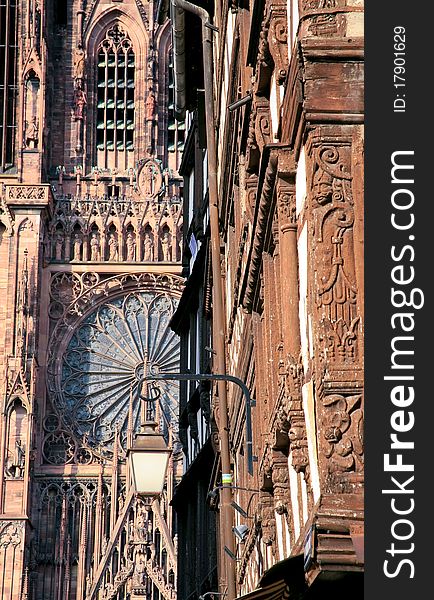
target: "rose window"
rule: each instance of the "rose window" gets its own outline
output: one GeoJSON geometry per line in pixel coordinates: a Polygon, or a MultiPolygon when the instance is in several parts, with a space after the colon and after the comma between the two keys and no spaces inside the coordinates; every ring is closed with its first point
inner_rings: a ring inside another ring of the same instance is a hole
{"type": "MultiPolygon", "coordinates": [[[[144,373],[159,374],[179,371],[179,339],[169,327],[169,322],[176,308],[177,301],[167,293],[136,292],[106,302],[98,307],[81,321],[72,334],[63,357],[54,401],[68,427],[94,449],[110,450],[117,429],[124,448],[129,421],[130,396],[132,399],[132,418],[134,430],[139,431],[141,419],[139,393],[142,389],[144,373]]],[[[161,391],[159,415],[163,432],[170,426],[176,432],[178,400],[178,383],[169,381],[157,383],[161,391]]]]}

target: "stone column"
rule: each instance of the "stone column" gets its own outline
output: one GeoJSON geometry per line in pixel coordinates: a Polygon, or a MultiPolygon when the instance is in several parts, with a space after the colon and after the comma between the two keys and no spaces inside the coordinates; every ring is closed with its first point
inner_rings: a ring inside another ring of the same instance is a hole
{"type": "Polygon", "coordinates": [[[295,167],[293,157],[289,150],[281,150],[279,154],[278,165],[277,192],[277,205],[279,220],[279,235],[281,282],[282,299],[283,303],[282,310],[282,328],[285,351],[297,360],[300,352],[299,298],[298,283],[297,223],[295,201],[295,167]]]}

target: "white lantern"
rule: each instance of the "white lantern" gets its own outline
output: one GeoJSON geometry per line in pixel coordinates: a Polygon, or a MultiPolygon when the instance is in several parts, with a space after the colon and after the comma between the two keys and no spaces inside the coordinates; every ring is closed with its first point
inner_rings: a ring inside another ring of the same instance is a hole
{"type": "Polygon", "coordinates": [[[137,493],[153,495],[161,494],[164,484],[169,459],[171,452],[166,445],[163,436],[155,431],[152,427],[145,426],[145,431],[136,435],[134,439],[132,447],[127,450],[127,454],[130,466],[133,484],[137,493]]]}

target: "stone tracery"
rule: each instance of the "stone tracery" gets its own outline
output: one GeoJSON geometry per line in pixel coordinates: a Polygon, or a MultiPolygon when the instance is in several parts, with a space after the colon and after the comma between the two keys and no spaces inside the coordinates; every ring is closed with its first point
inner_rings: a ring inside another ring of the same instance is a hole
{"type": "MultiPolygon", "coordinates": [[[[55,406],[62,414],[63,418],[78,438],[85,439],[87,445],[95,449],[104,446],[106,451],[113,443],[116,427],[120,429],[121,438],[125,439],[128,425],[128,410],[131,390],[134,398],[133,410],[135,427],[140,423],[140,408],[137,396],[145,360],[151,373],[162,373],[175,370],[179,359],[179,343],[177,337],[167,327],[177,303],[168,293],[134,292],[105,302],[80,321],[66,347],[60,371],[49,380],[55,406]]],[[[177,405],[177,386],[171,382],[163,385],[163,411],[176,432],[174,419],[177,405]]]]}
{"type": "Polygon", "coordinates": [[[55,208],[55,215],[50,229],[53,242],[49,251],[49,260],[57,262],[152,262],[160,260],[174,262],[181,261],[182,223],[182,213],[180,200],[176,197],[161,203],[140,200],[132,197],[116,198],[89,196],[76,197],[58,196],[55,208]]]}

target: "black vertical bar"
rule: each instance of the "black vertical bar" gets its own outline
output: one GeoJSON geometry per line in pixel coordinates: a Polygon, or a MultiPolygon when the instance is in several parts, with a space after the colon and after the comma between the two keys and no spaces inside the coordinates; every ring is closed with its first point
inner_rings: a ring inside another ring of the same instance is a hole
{"type": "Polygon", "coordinates": [[[366,370],[366,544],[365,598],[415,599],[418,590],[431,590],[432,561],[429,542],[434,532],[430,486],[431,474],[431,445],[434,402],[428,375],[433,369],[430,350],[433,327],[433,310],[431,277],[432,229],[431,153],[423,147],[432,139],[432,128],[430,95],[432,63],[431,33],[422,23],[432,11],[431,5],[412,4],[407,1],[379,2],[368,0],[366,7],[366,59],[365,96],[366,118],[365,246],[366,370]]]}

